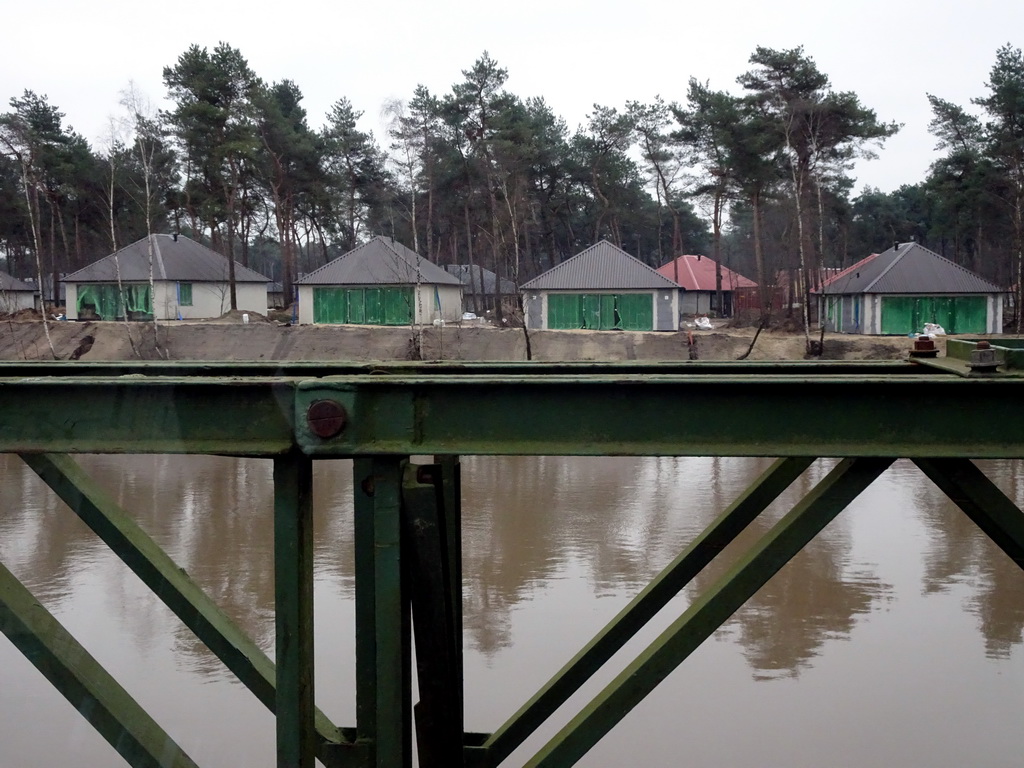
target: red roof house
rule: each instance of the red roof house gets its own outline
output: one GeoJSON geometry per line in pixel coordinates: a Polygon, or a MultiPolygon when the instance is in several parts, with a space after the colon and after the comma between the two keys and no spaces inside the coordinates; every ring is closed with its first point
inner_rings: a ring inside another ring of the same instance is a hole
{"type": "Polygon", "coordinates": [[[657,269],[659,274],[676,282],[681,287],[680,311],[683,315],[716,312],[722,316],[731,316],[735,309],[746,305],[746,299],[756,299],[757,283],[721,265],[723,301],[723,307],[717,307],[717,292],[716,261],[701,255],[682,255],[657,269]]]}

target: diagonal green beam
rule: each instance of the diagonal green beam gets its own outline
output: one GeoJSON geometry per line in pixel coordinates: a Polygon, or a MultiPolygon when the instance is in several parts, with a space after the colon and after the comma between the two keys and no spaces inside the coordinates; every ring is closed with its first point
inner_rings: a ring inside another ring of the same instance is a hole
{"type": "Polygon", "coordinates": [[[892,463],[892,458],[845,459],[780,521],[726,574],[692,605],[527,763],[528,767],[563,768],[574,764],[581,757],[740,607],[892,463]]]}
{"type": "Polygon", "coordinates": [[[516,749],[549,717],[674,597],[766,508],[813,462],[813,458],[778,459],[727,509],[715,520],[574,657],[529,701],[490,737],[484,745],[491,764],[498,765],[516,749]]]}
{"type": "MultiPolygon", "coordinates": [[[[266,655],[175,563],[99,485],[68,456],[57,454],[22,454],[21,458],[97,535],[239,679],[271,712],[276,710],[276,673],[274,665],[266,655]]],[[[345,743],[338,730],[319,709],[316,715],[318,751],[322,761],[330,767],[339,763],[338,748],[345,743]]]]}
{"type": "Polygon", "coordinates": [[[914,462],[952,501],[1020,567],[1024,570],[1024,513],[968,459],[929,459],[915,458],[914,462]]]}
{"type": "Polygon", "coordinates": [[[159,726],[145,711],[32,595],[7,568],[0,564],[0,630],[133,768],[193,768],[196,764],[159,726]]]}

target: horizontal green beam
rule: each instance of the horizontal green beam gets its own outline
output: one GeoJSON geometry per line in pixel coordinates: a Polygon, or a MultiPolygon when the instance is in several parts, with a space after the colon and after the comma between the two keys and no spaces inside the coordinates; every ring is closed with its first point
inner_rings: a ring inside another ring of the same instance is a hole
{"type": "Polygon", "coordinates": [[[741,371],[773,375],[817,375],[827,368],[830,375],[863,376],[917,375],[921,372],[915,365],[904,361],[762,361],[740,362],[708,361],[641,361],[604,362],[586,361],[545,362],[430,362],[408,361],[379,362],[315,361],[213,361],[209,362],[181,361],[135,361],[94,362],[0,361],[0,379],[55,377],[75,379],[141,376],[152,378],[253,378],[257,379],[314,378],[369,375],[428,376],[467,376],[580,375],[593,376],[647,374],[684,374],[688,376],[714,376],[731,375],[741,371]]]}
{"type": "Polygon", "coordinates": [[[0,563],[0,630],[132,767],[139,768],[193,768],[197,765],[159,726],[142,708],[4,566],[0,563]]]}
{"type": "Polygon", "coordinates": [[[296,398],[297,437],[304,450],[315,455],[378,454],[611,455],[830,456],[955,456],[1001,458],[1024,456],[1024,380],[1006,379],[978,381],[943,375],[884,377],[832,377],[824,365],[819,375],[785,376],[760,374],[702,377],[671,375],[576,377],[353,377],[301,382],[296,398]],[[318,400],[335,400],[347,414],[346,426],[336,436],[325,439],[312,434],[300,416],[318,400]]]}
{"type": "Polygon", "coordinates": [[[71,378],[58,376],[0,380],[0,452],[37,453],[197,453],[247,455],[276,455],[286,452],[293,443],[291,387],[286,381],[196,377],[192,378],[156,378],[134,375],[112,378],[71,378]]]}
{"type": "MultiPolygon", "coordinates": [[[[732,364],[687,368],[683,365],[497,366],[438,366],[436,371],[401,365],[322,367],[305,371],[333,375],[287,378],[255,365],[241,370],[261,375],[229,377],[220,367],[201,375],[175,377],[173,366],[120,376],[68,374],[9,378],[0,364],[0,448],[1,452],[208,453],[260,456],[281,455],[297,445],[308,454],[321,457],[393,454],[591,455],[884,456],[1007,458],[1024,456],[1024,380],[1013,378],[966,379],[917,365],[789,364],[732,364]],[[344,426],[335,434],[317,437],[305,420],[311,403],[331,399],[344,408],[344,426]]],[[[199,373],[200,367],[185,366],[180,371],[199,373]]]]}

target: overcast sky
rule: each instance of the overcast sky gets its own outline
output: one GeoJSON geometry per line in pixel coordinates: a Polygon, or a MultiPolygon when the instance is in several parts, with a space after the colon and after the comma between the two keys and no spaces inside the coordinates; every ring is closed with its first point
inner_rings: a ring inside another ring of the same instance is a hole
{"type": "Polygon", "coordinates": [[[65,121],[97,147],[118,107],[119,94],[130,81],[158,107],[166,106],[162,75],[192,43],[212,50],[221,40],[240,50],[264,81],[294,80],[304,93],[310,126],[319,129],[331,104],[343,96],[365,113],[363,124],[383,145],[379,115],[385,99],[408,99],[420,82],[436,94],[446,93],[485,50],[510,73],[505,88],[523,98],[540,95],[574,130],[597,104],[623,108],[627,100],[683,101],[690,76],[738,94],[735,78],[749,68],[748,60],[757,45],[779,49],[803,46],[837,90],[853,90],[881,121],[903,123],[903,130],[887,142],[878,159],[858,164],[854,172],[857,193],[868,185],[887,191],[922,181],[934,157],[927,92],[968,107],[971,98],[982,96],[999,45],[1024,46],[1024,2],[1018,0],[931,1],[869,0],[843,4],[813,0],[670,2],[663,0],[517,0],[507,4],[445,0],[370,2],[221,3],[214,0],[145,3],[110,0],[102,5],[56,0],[24,0],[6,4],[0,58],[0,109],[26,88],[44,95],[66,115],[65,121]]]}

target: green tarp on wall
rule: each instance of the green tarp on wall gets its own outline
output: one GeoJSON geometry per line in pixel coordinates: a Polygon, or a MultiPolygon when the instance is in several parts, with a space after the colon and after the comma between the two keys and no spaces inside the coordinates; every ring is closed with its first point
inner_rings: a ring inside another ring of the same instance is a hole
{"type": "Polygon", "coordinates": [[[549,293],[548,298],[548,329],[630,330],[647,331],[653,330],[653,294],[596,294],[574,293],[549,293]]]}
{"type": "Polygon", "coordinates": [[[922,332],[924,323],[937,323],[949,334],[985,333],[987,329],[987,297],[982,295],[969,296],[882,296],[881,330],[882,334],[896,334],[903,335],[922,332]]]}
{"type": "Polygon", "coordinates": [[[79,284],[77,290],[77,310],[79,319],[87,319],[115,320],[124,318],[124,307],[128,309],[129,319],[152,319],[152,297],[151,286],[147,284],[122,284],[122,291],[120,297],[117,284],[79,284]]]}
{"type": "Polygon", "coordinates": [[[351,288],[316,286],[313,290],[313,321],[320,324],[336,324],[340,323],[386,325],[411,325],[413,321],[413,289],[409,287],[365,287],[351,288]]]}

